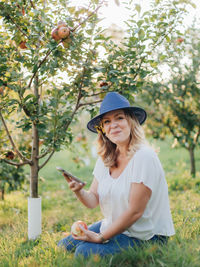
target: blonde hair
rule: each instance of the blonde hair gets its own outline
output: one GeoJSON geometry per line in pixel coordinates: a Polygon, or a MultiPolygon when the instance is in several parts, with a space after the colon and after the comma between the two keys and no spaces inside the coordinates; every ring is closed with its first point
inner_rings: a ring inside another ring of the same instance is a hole
{"type": "MultiPolygon", "coordinates": [[[[116,145],[109,140],[102,131],[98,131],[97,146],[97,152],[98,154],[102,159],[106,167],[110,167],[117,166],[117,159],[119,152],[116,145]]],[[[135,152],[139,149],[140,145],[146,143],[145,135],[142,127],[139,123],[137,119],[134,115],[124,111],[127,120],[130,127],[130,138],[128,146],[127,155],[131,158],[135,152]]]]}

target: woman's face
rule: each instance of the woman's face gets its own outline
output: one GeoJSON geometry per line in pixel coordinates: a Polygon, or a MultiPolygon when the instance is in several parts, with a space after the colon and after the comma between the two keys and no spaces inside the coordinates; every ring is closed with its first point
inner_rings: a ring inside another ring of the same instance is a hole
{"type": "Polygon", "coordinates": [[[116,110],[106,113],[103,117],[102,122],[103,126],[106,136],[109,140],[117,145],[123,146],[121,145],[126,145],[129,143],[130,135],[130,127],[126,118],[126,116],[123,110],[116,110]]]}

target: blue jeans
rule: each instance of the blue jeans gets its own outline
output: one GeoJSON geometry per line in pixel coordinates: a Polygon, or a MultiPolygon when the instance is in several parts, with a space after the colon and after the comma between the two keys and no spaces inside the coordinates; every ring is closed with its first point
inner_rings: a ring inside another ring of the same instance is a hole
{"type": "MultiPolygon", "coordinates": [[[[68,251],[70,252],[75,251],[75,257],[81,255],[86,258],[90,256],[92,254],[97,254],[103,257],[104,256],[112,254],[120,253],[122,250],[127,249],[131,247],[139,246],[145,243],[150,241],[152,243],[156,242],[160,242],[162,244],[167,243],[167,237],[163,236],[158,236],[156,235],[148,241],[145,241],[122,234],[118,234],[109,240],[109,242],[102,244],[94,243],[83,241],[76,240],[70,235],[67,237],[59,241],[58,245],[59,247],[63,247],[68,251]]],[[[101,221],[95,223],[88,227],[88,229],[97,233],[101,232],[100,231],[101,221]]]]}

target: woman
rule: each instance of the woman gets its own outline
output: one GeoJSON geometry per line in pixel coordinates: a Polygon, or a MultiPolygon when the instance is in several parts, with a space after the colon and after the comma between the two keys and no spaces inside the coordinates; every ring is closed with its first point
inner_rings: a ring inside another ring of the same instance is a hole
{"type": "Polygon", "coordinates": [[[89,208],[94,208],[99,204],[104,218],[105,219],[91,225],[88,230],[83,229],[84,236],[77,237],[72,234],[59,242],[59,246],[64,246],[67,251],[75,250],[75,256],[82,255],[86,257],[92,254],[98,254],[102,256],[118,253],[123,249],[143,244],[146,242],[159,242],[163,243],[167,242],[168,237],[174,234],[174,229],[170,211],[167,185],[161,164],[156,154],[146,143],[144,133],[141,125],[146,119],[146,111],[137,107],[131,107],[127,99],[116,92],[110,92],[105,97],[100,108],[100,114],[91,120],[87,126],[89,130],[98,134],[98,151],[99,157],[93,172],[94,178],[89,190],[87,191],[83,189],[83,185],[71,180],[65,176],[70,188],[84,205],[89,208]]]}

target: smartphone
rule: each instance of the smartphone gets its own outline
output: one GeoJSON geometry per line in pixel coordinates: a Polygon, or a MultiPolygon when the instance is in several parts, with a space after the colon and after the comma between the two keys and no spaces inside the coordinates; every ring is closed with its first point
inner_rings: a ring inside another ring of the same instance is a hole
{"type": "Polygon", "coordinates": [[[56,169],[64,174],[66,174],[70,179],[82,184],[84,184],[86,183],[82,181],[78,178],[73,175],[62,168],[60,167],[56,167],[56,169]]]}

